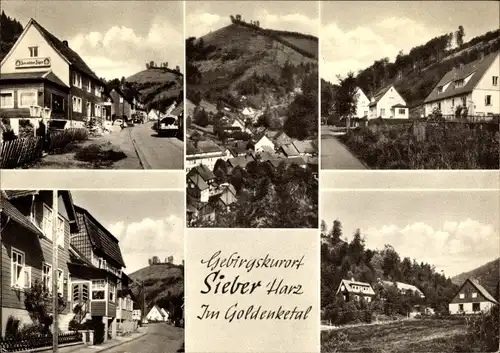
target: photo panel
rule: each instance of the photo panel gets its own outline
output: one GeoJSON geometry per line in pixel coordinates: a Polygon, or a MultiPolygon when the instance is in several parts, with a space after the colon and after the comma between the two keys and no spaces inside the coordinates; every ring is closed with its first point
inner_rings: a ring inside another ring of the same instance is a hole
{"type": "Polygon", "coordinates": [[[1,169],[20,169],[51,170],[70,169],[87,170],[91,169],[120,170],[182,170],[184,166],[184,37],[183,1],[161,1],[63,2],[43,1],[29,2],[13,1],[3,4],[2,34],[0,91],[1,169]]]}
{"type": "Polygon", "coordinates": [[[208,1],[204,2],[186,2],[186,164],[187,227],[246,228],[317,228],[318,154],[318,56],[319,2],[307,1],[269,2],[208,1]]]}
{"type": "Polygon", "coordinates": [[[177,191],[31,190],[10,189],[1,191],[1,230],[2,252],[1,321],[2,349],[15,352],[23,345],[26,349],[39,348],[50,349],[53,343],[52,336],[57,333],[59,352],[86,352],[97,349],[114,349],[118,344],[122,352],[173,352],[184,351],[184,239],[183,191],[177,191]],[[34,335],[38,337],[36,341],[27,340],[34,335]]]}
{"type": "Polygon", "coordinates": [[[472,170],[481,169],[496,170],[500,169],[499,142],[500,106],[500,74],[499,3],[482,1],[472,10],[467,2],[451,1],[445,2],[433,1],[378,2],[366,1],[324,1],[321,5],[321,168],[333,170],[417,170],[421,169],[472,170]],[[434,22],[437,13],[448,19],[445,25],[434,22]],[[466,23],[464,15],[474,12],[476,20],[466,23]]]}
{"type": "Polygon", "coordinates": [[[500,274],[500,189],[486,190],[321,190],[321,203],[321,352],[343,351],[404,352],[482,351],[493,352],[498,350],[498,310],[500,274]]]}

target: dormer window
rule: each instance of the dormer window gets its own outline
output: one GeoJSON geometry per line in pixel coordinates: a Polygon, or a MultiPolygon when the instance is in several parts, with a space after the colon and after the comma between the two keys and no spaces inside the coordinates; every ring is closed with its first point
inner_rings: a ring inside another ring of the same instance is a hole
{"type": "Polygon", "coordinates": [[[30,57],[38,57],[38,47],[36,46],[32,46],[34,47],[28,47],[30,55],[30,57]]]}
{"type": "Polygon", "coordinates": [[[75,72],[73,74],[73,86],[80,88],[82,87],[82,79],[81,75],[75,72]]]}
{"type": "Polygon", "coordinates": [[[456,80],[455,83],[455,89],[456,89],[460,88],[464,86],[464,79],[458,79],[460,80],[456,80]]]}
{"type": "Polygon", "coordinates": [[[443,86],[438,86],[437,89],[437,93],[439,94],[443,92],[443,86]]]}

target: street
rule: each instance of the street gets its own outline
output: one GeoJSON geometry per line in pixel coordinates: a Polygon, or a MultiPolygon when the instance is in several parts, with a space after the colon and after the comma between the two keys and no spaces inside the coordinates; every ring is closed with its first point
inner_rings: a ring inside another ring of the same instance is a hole
{"type": "Polygon", "coordinates": [[[176,353],[177,351],[182,345],[184,341],[184,329],[172,326],[165,323],[153,323],[147,325],[147,334],[137,339],[108,350],[105,352],[114,353],[176,353]]]}
{"type": "Polygon", "coordinates": [[[158,137],[156,133],[152,128],[153,124],[152,121],[144,124],[140,124],[124,129],[128,130],[132,143],[140,159],[144,169],[182,169],[184,157],[184,142],[174,137],[158,137]]]}
{"type": "Polygon", "coordinates": [[[366,169],[363,163],[358,159],[341,143],[330,133],[323,132],[321,139],[321,169],[334,169],[353,170],[366,169]]]}

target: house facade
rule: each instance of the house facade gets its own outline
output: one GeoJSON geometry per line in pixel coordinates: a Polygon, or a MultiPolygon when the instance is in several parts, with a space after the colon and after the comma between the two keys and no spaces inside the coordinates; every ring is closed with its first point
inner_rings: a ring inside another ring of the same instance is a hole
{"type": "Polygon", "coordinates": [[[186,167],[187,171],[199,165],[204,165],[213,170],[214,166],[218,159],[226,160],[231,157],[231,152],[227,149],[223,148],[219,146],[214,142],[210,140],[204,141],[199,141],[196,146],[192,143],[188,143],[186,147],[186,167]]]}
{"type": "Polygon", "coordinates": [[[70,120],[74,126],[81,126],[85,120],[92,117],[101,118],[103,110],[103,102],[102,95],[104,84],[77,53],[71,49],[70,43],[58,39],[33,19],[31,19],[9,52],[1,62],[0,67],[2,74],[0,78],[0,114],[12,118],[30,118],[30,107],[36,106],[43,110],[44,108],[51,109],[50,118],[70,120]]]}
{"type": "MultiPolygon", "coordinates": [[[[32,324],[30,317],[24,305],[25,291],[37,282],[42,284],[52,296],[53,265],[52,260],[53,244],[54,240],[58,245],[58,261],[57,270],[58,294],[71,303],[70,269],[68,264],[70,260],[70,237],[78,231],[75,212],[69,191],[62,191],[58,192],[58,231],[54,237],[52,228],[53,210],[52,198],[53,200],[53,191],[25,190],[2,191],[0,215],[1,219],[2,271],[0,291],[1,303],[1,332],[4,336],[8,317],[12,316],[20,320],[21,324],[32,324]]],[[[67,305],[63,312],[59,316],[59,329],[67,332],[69,323],[73,316],[71,306],[67,305]]]]}
{"type": "Polygon", "coordinates": [[[355,116],[358,118],[362,118],[364,117],[368,118],[370,109],[369,110],[370,101],[361,88],[357,87],[355,95],[356,101],[356,112],[355,116]]]}
{"type": "Polygon", "coordinates": [[[482,57],[477,60],[466,65],[456,67],[452,70],[446,73],[429,95],[424,102],[424,110],[425,116],[429,116],[437,108],[445,118],[453,118],[456,114],[458,108],[465,108],[468,116],[487,119],[491,119],[496,114],[500,114],[500,55],[498,51],[482,57]]]}
{"type": "Polygon", "coordinates": [[[409,119],[409,110],[404,99],[393,86],[388,86],[379,91],[371,100],[369,107],[369,119],[375,119],[380,117],[384,119],[409,119]]]}
{"type": "Polygon", "coordinates": [[[80,261],[75,261],[70,264],[71,277],[70,282],[72,305],[73,309],[78,304],[82,309],[81,318],[84,322],[89,319],[104,324],[104,339],[116,336],[118,325],[118,293],[127,289],[127,283],[122,271],[125,266],[117,239],[105,228],[85,209],[75,206],[78,225],[78,233],[72,236],[71,244],[80,255],[80,261]]]}
{"type": "Polygon", "coordinates": [[[475,278],[468,278],[462,285],[455,296],[449,304],[449,311],[451,315],[464,314],[475,314],[488,311],[494,305],[498,305],[497,301],[475,278]]]}
{"type": "Polygon", "coordinates": [[[159,307],[155,305],[156,306],[153,306],[146,316],[147,320],[150,321],[164,321],[164,316],[161,311],[159,307]]]}
{"type": "Polygon", "coordinates": [[[131,278],[122,272],[122,277],[120,281],[117,286],[117,312],[116,316],[117,324],[117,332],[131,332],[136,329],[138,324],[138,320],[134,317],[133,313],[134,309],[134,303],[137,301],[131,290],[130,285],[132,281],[131,278]]]}
{"type": "Polygon", "coordinates": [[[375,293],[372,287],[369,283],[361,282],[354,281],[354,279],[349,280],[343,279],[339,285],[336,294],[342,296],[345,301],[358,301],[363,299],[367,302],[371,302],[375,294],[375,293]]]}

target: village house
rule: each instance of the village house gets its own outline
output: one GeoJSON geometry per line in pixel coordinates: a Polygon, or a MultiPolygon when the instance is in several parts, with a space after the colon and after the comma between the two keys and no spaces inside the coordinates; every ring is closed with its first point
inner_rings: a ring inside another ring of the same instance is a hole
{"type": "Polygon", "coordinates": [[[497,305],[499,304],[495,298],[474,278],[468,278],[461,286],[452,300],[449,304],[449,311],[451,315],[462,314],[475,314],[488,311],[493,305],[497,305]]]}
{"type": "Polygon", "coordinates": [[[380,90],[371,100],[369,107],[369,119],[381,118],[386,119],[409,119],[409,110],[404,99],[396,90],[392,84],[380,90]]]}
{"type": "Polygon", "coordinates": [[[395,286],[402,295],[412,294],[413,295],[417,295],[421,298],[425,298],[425,296],[423,292],[419,289],[416,286],[400,282],[394,281],[396,282],[386,281],[380,281],[380,284],[385,287],[391,286],[395,286]]]}
{"type": "Polygon", "coordinates": [[[252,139],[250,143],[250,147],[256,152],[260,152],[268,150],[269,151],[274,151],[275,147],[274,143],[267,137],[265,133],[260,133],[262,134],[255,135],[252,139]]]}
{"type": "Polygon", "coordinates": [[[296,147],[295,147],[293,143],[289,143],[289,144],[282,145],[279,150],[280,152],[281,153],[287,158],[300,156],[300,154],[296,147]]]}
{"type": "Polygon", "coordinates": [[[369,108],[370,102],[370,101],[361,88],[357,87],[356,90],[355,96],[356,102],[356,110],[355,117],[360,118],[368,118],[369,114],[370,106],[369,108]]]}
{"type": "Polygon", "coordinates": [[[424,108],[425,116],[429,116],[437,108],[445,118],[454,118],[458,108],[465,108],[469,117],[491,119],[494,114],[500,114],[500,85],[499,81],[500,71],[500,56],[498,51],[479,58],[479,59],[466,65],[459,66],[446,73],[424,101],[424,108]]]}
{"type": "MultiPolygon", "coordinates": [[[[60,119],[71,121],[72,126],[81,127],[86,120],[92,117],[101,118],[103,111],[103,104],[102,93],[105,85],[78,54],[72,50],[69,43],[58,39],[33,19],[31,19],[11,49],[0,63],[0,112],[4,116],[11,118],[11,124],[14,130],[19,118],[28,118],[32,115],[40,117],[42,111],[45,118],[60,119]]],[[[37,123],[32,118],[35,128],[37,123]]]]}
{"type": "Polygon", "coordinates": [[[138,321],[133,317],[134,305],[136,299],[130,288],[130,284],[132,283],[132,279],[124,273],[122,271],[122,276],[121,281],[118,286],[117,297],[117,312],[116,316],[117,324],[117,332],[130,332],[134,331],[137,327],[138,321]]]}
{"type": "Polygon", "coordinates": [[[309,156],[311,157],[316,155],[317,153],[317,149],[315,145],[315,142],[310,140],[304,140],[302,141],[298,140],[294,140],[292,143],[295,148],[301,157],[302,156],[309,156]]]}
{"type": "Polygon", "coordinates": [[[187,192],[192,197],[201,202],[208,202],[209,197],[211,196],[216,188],[215,176],[211,170],[207,166],[203,165],[199,165],[191,169],[190,169],[186,176],[187,192]]]}
{"type": "Polygon", "coordinates": [[[164,316],[162,313],[160,308],[156,305],[152,307],[146,316],[146,317],[148,321],[165,321],[164,316]]]}
{"type": "MultiPolygon", "coordinates": [[[[58,245],[58,294],[71,303],[72,297],[70,279],[70,269],[68,265],[70,258],[70,237],[79,231],[76,215],[70,192],[60,191],[58,195],[58,233],[53,237],[52,215],[53,209],[52,201],[53,197],[53,191],[25,190],[9,190],[1,192],[0,221],[2,261],[0,294],[1,300],[1,307],[0,316],[2,337],[4,336],[8,317],[12,316],[19,320],[21,324],[31,324],[32,320],[24,304],[25,297],[24,292],[37,282],[42,284],[52,296],[52,253],[54,240],[58,245]]],[[[74,316],[71,305],[67,305],[65,309],[59,316],[59,329],[67,332],[69,322],[74,316]]]]}
{"type": "Polygon", "coordinates": [[[137,99],[128,95],[124,93],[122,89],[118,87],[114,87],[109,93],[112,102],[111,109],[111,116],[113,120],[118,119],[123,119],[126,121],[131,120],[133,115],[136,113],[136,109],[137,99]]]}
{"type": "Polygon", "coordinates": [[[275,135],[274,136],[272,139],[275,145],[275,148],[278,149],[282,146],[285,145],[289,144],[293,141],[292,140],[284,131],[280,131],[275,135]]]}
{"type": "Polygon", "coordinates": [[[358,282],[353,279],[349,280],[343,279],[339,285],[336,294],[342,296],[345,301],[358,301],[362,299],[370,303],[375,295],[375,293],[372,287],[369,283],[362,282],[358,282]]]}
{"type": "MultiPolygon", "coordinates": [[[[78,233],[71,236],[71,244],[83,258],[83,262],[74,262],[69,264],[71,275],[70,281],[72,308],[79,304],[82,309],[82,320],[90,318],[94,321],[98,321],[104,323],[104,342],[108,337],[115,338],[118,326],[117,318],[118,291],[127,289],[129,280],[122,272],[125,267],[118,240],[96,219],[85,209],[75,206],[78,225],[78,233]]],[[[131,317],[123,318],[131,321],[131,317]]]]}
{"type": "Polygon", "coordinates": [[[228,148],[230,152],[233,157],[237,157],[244,156],[248,154],[248,147],[249,143],[246,141],[236,141],[232,146],[228,148]]]}
{"type": "Polygon", "coordinates": [[[188,142],[186,148],[186,167],[187,171],[194,167],[198,165],[203,165],[207,166],[211,171],[213,169],[217,160],[220,159],[226,160],[231,157],[231,152],[227,149],[221,147],[211,140],[206,140],[202,141],[199,141],[195,144],[191,142],[188,142]]]}

